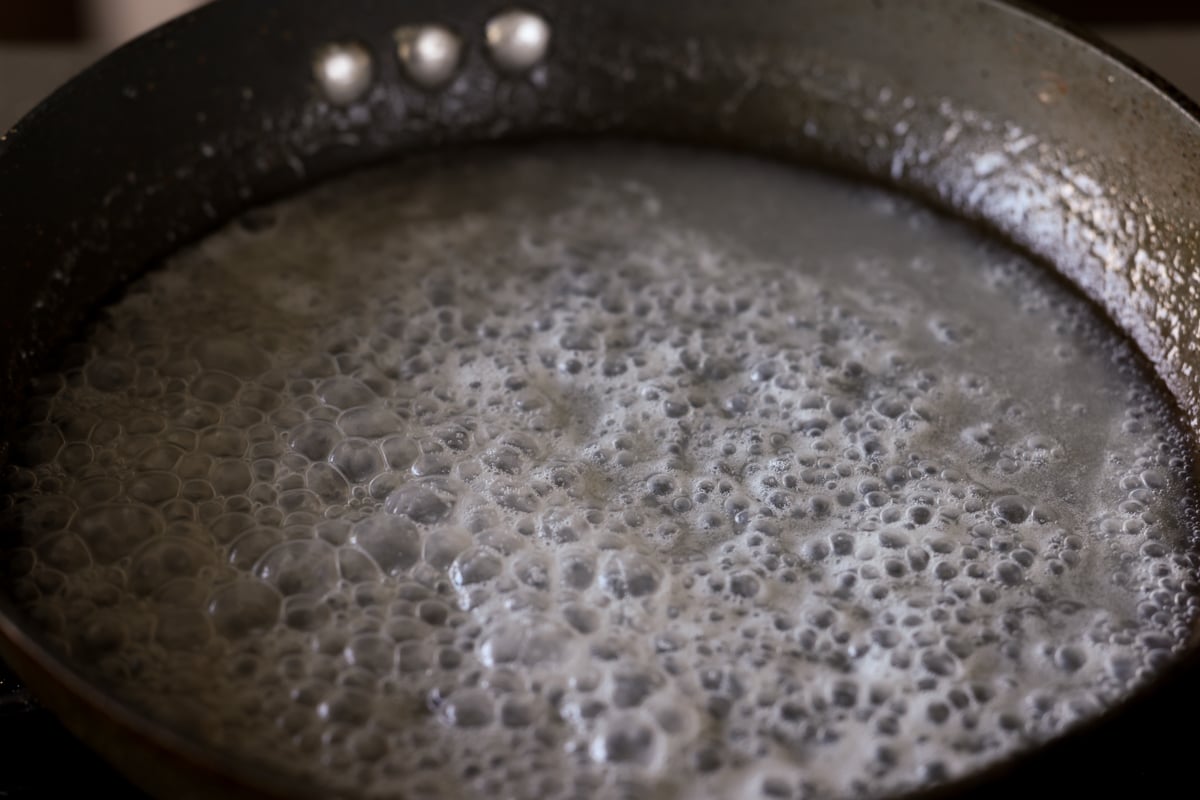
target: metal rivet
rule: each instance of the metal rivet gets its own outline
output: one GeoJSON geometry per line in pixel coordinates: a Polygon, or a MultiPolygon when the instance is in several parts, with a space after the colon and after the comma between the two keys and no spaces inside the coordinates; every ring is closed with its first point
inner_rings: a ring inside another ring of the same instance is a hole
{"type": "Polygon", "coordinates": [[[403,26],[393,33],[397,54],[409,77],[413,82],[424,88],[434,88],[445,84],[453,77],[459,65],[462,47],[460,38],[449,29],[436,25],[403,26]]]}
{"type": "Polygon", "coordinates": [[[371,55],[363,45],[352,43],[333,43],[324,46],[317,51],[314,61],[314,74],[327,99],[337,105],[346,105],[360,98],[370,86],[373,75],[373,67],[371,55]]]}
{"type": "Polygon", "coordinates": [[[493,60],[502,70],[515,73],[527,71],[541,62],[547,53],[551,36],[550,26],[544,18],[532,12],[521,10],[509,10],[491,18],[486,27],[486,39],[493,60]]]}

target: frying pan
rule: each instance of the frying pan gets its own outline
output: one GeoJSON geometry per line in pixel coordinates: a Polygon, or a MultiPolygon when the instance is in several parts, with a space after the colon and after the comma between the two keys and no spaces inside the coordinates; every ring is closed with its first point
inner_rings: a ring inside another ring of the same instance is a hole
{"type": "MultiPolygon", "coordinates": [[[[291,0],[285,3],[217,2],[139,39],[81,74],[0,138],[0,424],[11,430],[26,380],[51,350],[76,330],[90,309],[146,267],[243,210],[347,170],[416,150],[486,142],[611,135],[725,148],[835,169],[895,187],[1007,238],[1075,284],[1137,344],[1174,398],[1191,435],[1200,434],[1200,271],[1200,119],[1194,106],[1141,69],[1030,10],[993,0],[695,0],[680,2],[538,0],[523,7],[548,23],[549,50],[526,59],[519,43],[485,35],[506,0],[291,0]],[[397,28],[430,24],[444,25],[463,42],[457,68],[437,81],[398,57],[397,28]],[[351,55],[349,82],[314,79],[314,59],[351,55]]],[[[1151,686],[1096,720],[1050,743],[930,794],[1163,789],[1187,774],[1185,729],[1199,709],[1200,645],[1193,639],[1186,653],[1151,686]]],[[[0,653],[71,730],[150,792],[165,796],[310,797],[315,789],[203,750],[109,699],[45,649],[8,597],[0,590],[0,653]]]]}

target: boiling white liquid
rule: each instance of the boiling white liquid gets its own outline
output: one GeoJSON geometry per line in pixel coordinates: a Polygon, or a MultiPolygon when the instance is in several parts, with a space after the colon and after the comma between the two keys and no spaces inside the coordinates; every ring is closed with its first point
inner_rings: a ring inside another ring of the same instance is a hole
{"type": "Polygon", "coordinates": [[[61,374],[41,378],[11,479],[26,546],[9,553],[13,592],[72,661],[128,702],[197,740],[334,790],[420,797],[854,797],[946,780],[1045,739],[1127,694],[1179,649],[1197,602],[1181,443],[1133,355],[1083,305],[1019,257],[889,195],[742,158],[615,146],[482,155],[395,166],[345,180],[254,214],[174,258],[109,308],[61,374]]]}

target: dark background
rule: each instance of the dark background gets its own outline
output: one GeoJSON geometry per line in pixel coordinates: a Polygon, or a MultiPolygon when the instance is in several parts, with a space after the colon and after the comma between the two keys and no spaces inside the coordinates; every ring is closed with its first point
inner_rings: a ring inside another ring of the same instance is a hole
{"type": "Polygon", "coordinates": [[[1041,2],[1029,2],[1063,16],[1081,21],[1100,23],[1124,23],[1200,21],[1200,3],[1195,0],[1045,0],[1041,2]]]}
{"type": "MultiPolygon", "coordinates": [[[[0,40],[43,41],[77,41],[85,37],[88,31],[88,17],[83,0],[0,0],[0,40]]],[[[1031,3],[1080,22],[1097,24],[1128,23],[1166,24],[1200,20],[1200,2],[1196,0],[1044,0],[1031,3]]]]}

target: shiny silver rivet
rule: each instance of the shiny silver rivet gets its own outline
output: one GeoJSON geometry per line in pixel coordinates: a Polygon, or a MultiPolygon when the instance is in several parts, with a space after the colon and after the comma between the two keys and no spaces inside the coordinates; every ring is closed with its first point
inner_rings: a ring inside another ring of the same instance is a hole
{"type": "Polygon", "coordinates": [[[371,55],[363,45],[351,42],[328,44],[317,51],[314,62],[314,75],[327,99],[332,103],[338,105],[347,105],[360,98],[370,86],[373,75],[373,67],[371,55]]]}
{"type": "Polygon", "coordinates": [[[448,82],[454,75],[459,65],[462,47],[460,38],[447,28],[436,25],[403,26],[394,32],[397,54],[410,79],[419,86],[426,88],[435,88],[448,82]]]}
{"type": "Polygon", "coordinates": [[[493,60],[500,69],[514,73],[527,71],[541,62],[547,53],[551,36],[550,26],[544,18],[532,12],[521,10],[509,10],[491,18],[486,27],[486,39],[493,60]]]}

